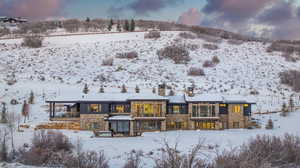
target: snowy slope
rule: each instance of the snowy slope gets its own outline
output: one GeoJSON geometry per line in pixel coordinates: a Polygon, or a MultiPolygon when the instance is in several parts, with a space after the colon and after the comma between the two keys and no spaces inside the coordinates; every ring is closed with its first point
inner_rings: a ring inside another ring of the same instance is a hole
{"type": "MultiPolygon", "coordinates": [[[[55,37],[46,38],[43,47],[38,49],[32,49],[21,47],[21,40],[0,40],[0,101],[8,102],[14,98],[21,102],[29,97],[30,90],[34,91],[37,103],[31,106],[30,118],[27,124],[31,125],[31,129],[26,129],[24,133],[17,133],[16,141],[18,145],[30,142],[34,126],[43,122],[48,122],[48,116],[45,100],[59,96],[81,94],[84,84],[88,82],[91,93],[97,93],[101,85],[106,86],[105,91],[119,91],[122,84],[126,84],[129,90],[133,91],[135,86],[139,85],[141,91],[146,90],[151,91],[152,87],[156,87],[158,83],[165,82],[175,88],[176,92],[182,92],[184,88],[195,82],[197,93],[214,93],[226,95],[238,95],[247,96],[253,88],[259,91],[259,95],[255,96],[258,105],[253,111],[271,111],[280,109],[283,101],[287,101],[289,96],[293,93],[290,88],[281,85],[278,74],[284,70],[300,68],[300,64],[287,62],[277,53],[265,53],[268,44],[256,42],[243,43],[242,45],[230,45],[225,40],[217,46],[221,49],[215,50],[204,49],[201,44],[208,43],[200,39],[189,40],[179,39],[178,32],[162,32],[162,37],[156,40],[144,39],[144,33],[128,33],[55,37]],[[183,44],[197,44],[201,48],[190,52],[192,59],[187,65],[174,64],[171,60],[159,60],[156,51],[176,40],[183,44]],[[188,76],[187,72],[190,67],[202,67],[204,60],[211,60],[213,56],[218,56],[221,62],[215,68],[204,68],[206,77],[196,77],[188,76]],[[115,56],[117,52],[137,51],[140,58],[131,60],[114,58],[114,66],[102,66],[102,60],[115,56]],[[6,84],[6,80],[11,78],[12,74],[16,75],[17,83],[11,86],[6,84]]],[[[275,119],[276,130],[267,131],[263,129],[251,130],[203,131],[176,131],[157,133],[146,133],[141,137],[134,138],[104,139],[91,138],[92,133],[88,131],[75,132],[71,131],[64,131],[74,142],[79,138],[83,140],[85,149],[90,150],[95,149],[104,150],[111,159],[112,167],[119,167],[125,160],[119,156],[133,149],[149,152],[159,148],[159,143],[163,138],[174,139],[179,138],[185,150],[193,144],[197,142],[199,137],[203,137],[211,144],[217,144],[223,148],[241,144],[257,134],[267,134],[282,135],[287,131],[300,136],[298,123],[300,116],[298,112],[287,118],[278,117],[278,114],[254,117],[261,119],[263,123],[271,117],[275,119]]],[[[9,112],[21,113],[21,104],[15,106],[8,105],[9,112]]],[[[295,103],[299,104],[299,94],[295,103]]]]}

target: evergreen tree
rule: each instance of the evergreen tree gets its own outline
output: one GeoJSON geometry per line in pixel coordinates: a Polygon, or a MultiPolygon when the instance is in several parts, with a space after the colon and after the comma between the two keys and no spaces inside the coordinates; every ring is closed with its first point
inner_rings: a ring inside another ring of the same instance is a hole
{"type": "Polygon", "coordinates": [[[117,31],[121,32],[122,30],[121,26],[120,21],[118,21],[117,26],[117,31]]]}
{"type": "Polygon", "coordinates": [[[25,123],[27,118],[29,118],[29,103],[28,105],[25,99],[24,101],[21,113],[24,118],[24,123],[25,123]]]}
{"type": "Polygon", "coordinates": [[[8,133],[5,129],[2,135],[2,141],[0,141],[0,162],[6,162],[8,159],[8,152],[7,145],[6,141],[8,133]]]}
{"type": "Polygon", "coordinates": [[[168,95],[170,96],[174,96],[175,94],[176,93],[172,90],[174,89],[171,89],[168,95]]]}
{"type": "Polygon", "coordinates": [[[125,20],[124,27],[123,28],[125,31],[129,31],[130,27],[129,25],[129,21],[127,20],[125,20]]]}
{"type": "Polygon", "coordinates": [[[294,110],[295,105],[294,102],[293,97],[291,94],[289,101],[289,108],[290,112],[293,112],[294,110]]]}
{"type": "Polygon", "coordinates": [[[113,23],[114,25],[113,19],[111,19],[108,26],[108,30],[111,31],[112,29],[113,23]]]}
{"type": "Polygon", "coordinates": [[[30,96],[28,102],[30,104],[34,104],[34,94],[32,90],[30,93],[30,96]]]}
{"type": "Polygon", "coordinates": [[[7,118],[7,114],[6,111],[7,113],[6,103],[3,102],[2,105],[1,115],[1,119],[0,122],[3,123],[7,123],[8,122],[7,118]]]}
{"type": "Polygon", "coordinates": [[[136,93],[140,93],[140,90],[138,86],[136,85],[135,91],[136,93]]]}
{"type": "Polygon", "coordinates": [[[131,32],[135,31],[135,22],[133,18],[131,21],[130,28],[130,30],[131,32]]]}
{"type": "Polygon", "coordinates": [[[274,127],[272,119],[269,119],[267,125],[266,124],[266,129],[273,129],[274,127]]]}
{"type": "Polygon", "coordinates": [[[286,103],[283,103],[281,113],[281,115],[285,117],[285,115],[286,117],[288,112],[286,103]]]}
{"type": "Polygon", "coordinates": [[[154,94],[156,94],[156,89],[157,88],[153,87],[152,92],[154,94]]]}
{"type": "Polygon", "coordinates": [[[89,90],[88,86],[89,85],[85,84],[83,89],[83,93],[86,94],[88,94],[89,90]]]}
{"type": "Polygon", "coordinates": [[[126,93],[127,91],[126,87],[123,83],[121,93],[126,93]]]}
{"type": "Polygon", "coordinates": [[[100,90],[99,88],[99,93],[104,93],[104,88],[101,84],[100,90]]]}
{"type": "Polygon", "coordinates": [[[90,23],[90,18],[88,16],[85,21],[88,23],[89,21],[90,23]]]}

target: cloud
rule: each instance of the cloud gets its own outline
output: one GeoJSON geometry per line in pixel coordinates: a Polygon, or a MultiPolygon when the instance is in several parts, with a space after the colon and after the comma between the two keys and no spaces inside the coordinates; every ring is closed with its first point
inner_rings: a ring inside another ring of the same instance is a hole
{"type": "Polygon", "coordinates": [[[275,25],[281,24],[286,21],[294,17],[293,14],[294,16],[293,12],[295,8],[292,1],[286,2],[283,1],[275,4],[270,8],[266,10],[259,16],[258,16],[257,20],[262,23],[266,24],[275,25]]]}
{"type": "Polygon", "coordinates": [[[10,0],[8,1],[4,0],[0,0],[0,15],[15,16],[20,16],[35,20],[40,19],[44,19],[48,17],[59,16],[62,12],[66,0],[10,0]]]}
{"type": "Polygon", "coordinates": [[[122,12],[125,10],[132,10],[136,15],[143,16],[148,16],[150,12],[155,12],[159,11],[164,8],[171,6],[178,5],[178,4],[183,2],[185,0],[135,0],[135,1],[120,7],[112,7],[107,11],[112,15],[116,15],[116,11],[122,12]]]}
{"type": "Polygon", "coordinates": [[[202,16],[198,9],[194,8],[192,8],[182,14],[179,18],[178,21],[178,23],[182,24],[191,25],[200,25],[202,16]]]}
{"type": "Polygon", "coordinates": [[[295,0],[207,0],[207,5],[202,9],[206,16],[203,20],[201,25],[220,28],[239,33],[250,35],[269,35],[268,38],[279,39],[300,39],[300,7],[297,7],[295,0]]]}
{"type": "Polygon", "coordinates": [[[254,17],[254,16],[268,5],[275,2],[280,0],[207,0],[207,3],[203,10],[204,13],[209,14],[213,14],[217,15],[220,20],[222,20],[232,22],[239,22],[247,20],[252,17],[254,17]]]}

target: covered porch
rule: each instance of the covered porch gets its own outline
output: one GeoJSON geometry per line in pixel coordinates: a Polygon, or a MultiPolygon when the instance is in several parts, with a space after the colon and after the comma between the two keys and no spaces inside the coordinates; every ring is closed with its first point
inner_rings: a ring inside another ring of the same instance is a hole
{"type": "Polygon", "coordinates": [[[49,102],[49,116],[51,121],[79,121],[80,119],[80,103],[75,101],[47,101],[48,104],[49,102]]]}

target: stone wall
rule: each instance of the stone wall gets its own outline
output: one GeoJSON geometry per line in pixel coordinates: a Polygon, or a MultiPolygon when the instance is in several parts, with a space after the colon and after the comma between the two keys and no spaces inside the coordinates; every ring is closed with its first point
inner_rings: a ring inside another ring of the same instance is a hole
{"type": "Polygon", "coordinates": [[[108,122],[104,121],[104,119],[106,116],[106,114],[81,114],[80,117],[80,126],[82,130],[87,130],[91,129],[91,125],[92,123],[96,123],[99,124],[99,129],[97,130],[104,131],[108,131],[108,122]]]}

